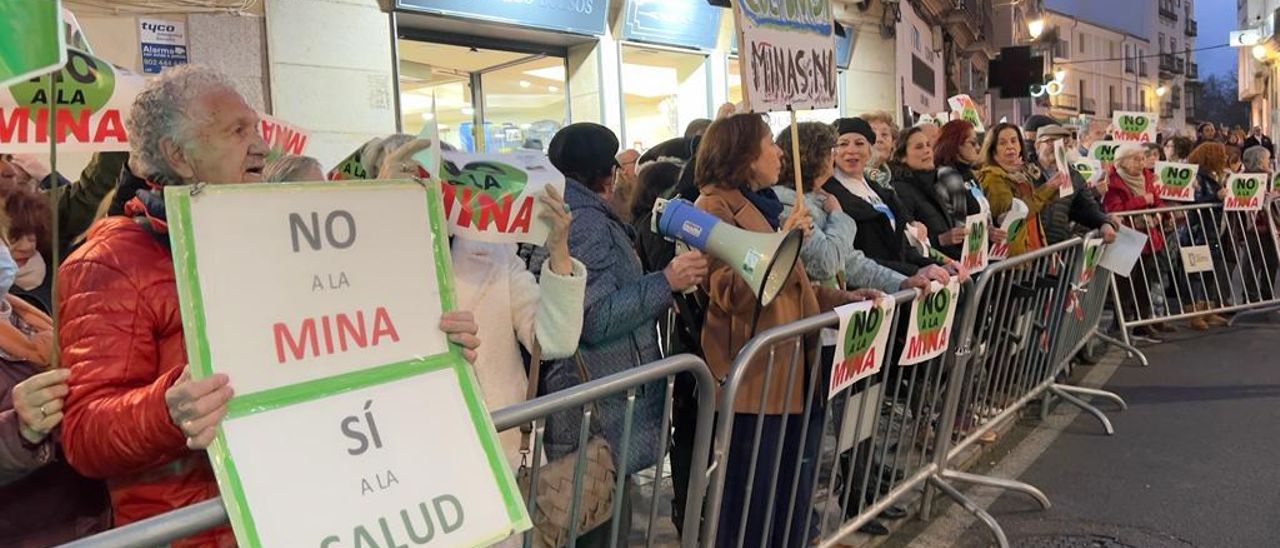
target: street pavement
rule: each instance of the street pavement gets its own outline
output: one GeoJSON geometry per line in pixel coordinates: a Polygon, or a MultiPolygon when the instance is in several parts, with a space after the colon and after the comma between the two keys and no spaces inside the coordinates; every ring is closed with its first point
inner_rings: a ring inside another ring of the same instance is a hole
{"type": "MultiPolygon", "coordinates": [[[[1039,487],[1054,503],[1045,511],[1027,496],[978,487],[964,491],[999,521],[1014,547],[1280,547],[1280,327],[1263,325],[1178,335],[1168,343],[1143,347],[1152,365],[1148,369],[1114,351],[1098,366],[1080,368],[1074,376],[1088,386],[1102,385],[1126,398],[1130,409],[1121,412],[1105,401],[1099,404],[1115,424],[1116,435],[1106,437],[1096,419],[1067,404],[1057,405],[1046,422],[1025,418],[988,453],[974,472],[1019,479],[1039,487]]],[[[994,545],[991,532],[956,505],[946,503],[931,522],[914,521],[883,545],[974,548],[994,545]]]]}

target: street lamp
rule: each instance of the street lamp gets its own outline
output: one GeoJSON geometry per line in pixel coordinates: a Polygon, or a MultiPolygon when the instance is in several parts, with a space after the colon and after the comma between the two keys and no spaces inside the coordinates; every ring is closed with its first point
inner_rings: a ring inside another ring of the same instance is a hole
{"type": "Polygon", "coordinates": [[[1054,79],[1060,83],[1065,80],[1066,73],[1066,69],[1059,69],[1054,72],[1054,79]]]}
{"type": "Polygon", "coordinates": [[[1268,55],[1267,49],[1263,44],[1258,44],[1252,47],[1251,52],[1254,58],[1260,61],[1265,61],[1268,55]]]}
{"type": "Polygon", "coordinates": [[[1157,96],[1162,97],[1166,94],[1168,90],[1167,86],[1162,84],[1156,88],[1155,92],[1156,92],[1157,96]]]}
{"type": "Polygon", "coordinates": [[[1046,21],[1042,16],[1032,19],[1028,24],[1028,29],[1030,37],[1034,40],[1039,38],[1045,29],[1046,21]]]}

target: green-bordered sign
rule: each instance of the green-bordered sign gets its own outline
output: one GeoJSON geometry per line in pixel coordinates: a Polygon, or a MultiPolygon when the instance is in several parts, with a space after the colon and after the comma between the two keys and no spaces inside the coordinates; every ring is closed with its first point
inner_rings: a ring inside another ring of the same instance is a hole
{"type": "Polygon", "coordinates": [[[989,263],[988,232],[987,214],[982,213],[967,216],[965,222],[968,232],[963,245],[960,261],[970,273],[975,274],[986,269],[989,263]]]}
{"type": "Polygon", "coordinates": [[[66,62],[66,49],[61,4],[60,0],[6,0],[0,3],[0,88],[24,80],[30,79],[55,70],[66,62]]]}
{"type": "Polygon", "coordinates": [[[1195,181],[1199,166],[1192,164],[1169,162],[1157,162],[1155,170],[1158,192],[1161,199],[1172,201],[1191,202],[1195,201],[1193,181],[1195,181]]]}
{"type": "Polygon", "coordinates": [[[913,301],[911,310],[905,349],[900,356],[899,365],[913,365],[932,359],[945,353],[948,347],[953,323],[960,291],[959,277],[952,277],[950,283],[945,286],[935,281],[931,283],[930,291],[921,294],[913,301]]]}
{"type": "Polygon", "coordinates": [[[1113,115],[1112,130],[1113,138],[1118,141],[1130,141],[1144,143],[1152,143],[1156,141],[1157,135],[1157,125],[1158,117],[1156,113],[1149,112],[1117,111],[1113,115]]]}
{"type": "Polygon", "coordinates": [[[1268,176],[1264,173],[1242,173],[1231,175],[1227,182],[1228,193],[1224,201],[1224,211],[1257,211],[1262,209],[1263,197],[1267,188],[1268,176]]]}
{"type": "Polygon", "coordinates": [[[875,301],[862,301],[848,304],[835,309],[840,319],[838,335],[839,343],[838,352],[833,355],[833,364],[829,381],[829,399],[833,398],[856,382],[878,373],[883,366],[889,332],[892,327],[896,302],[893,298],[882,298],[875,301]]]}
{"type": "Polygon", "coordinates": [[[1114,162],[1117,149],[1124,143],[1113,141],[1098,141],[1091,146],[1089,152],[1089,158],[1099,161],[1105,168],[1114,162]]]}
{"type": "Polygon", "coordinates": [[[196,378],[225,372],[236,392],[209,453],[239,546],[485,546],[531,525],[470,367],[438,327],[441,315],[454,307],[454,293],[440,189],[434,183],[364,182],[167,187],[165,193],[189,363],[196,378]]]}

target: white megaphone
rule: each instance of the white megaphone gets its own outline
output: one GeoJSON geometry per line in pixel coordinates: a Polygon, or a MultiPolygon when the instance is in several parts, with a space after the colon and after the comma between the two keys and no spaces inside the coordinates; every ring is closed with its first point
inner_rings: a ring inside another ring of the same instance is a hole
{"type": "Polygon", "coordinates": [[[726,263],[746,281],[757,297],[761,307],[767,306],[777,295],[789,276],[799,255],[804,236],[799,230],[771,233],[761,233],[744,230],[725,223],[713,215],[697,208],[693,203],[682,199],[659,199],[654,206],[652,227],[655,233],[707,253],[726,263]]]}

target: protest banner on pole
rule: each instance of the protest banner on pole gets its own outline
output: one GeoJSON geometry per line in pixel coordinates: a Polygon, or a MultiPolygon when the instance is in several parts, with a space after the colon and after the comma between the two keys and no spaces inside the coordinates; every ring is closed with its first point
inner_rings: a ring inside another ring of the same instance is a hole
{"type": "MultiPolygon", "coordinates": [[[[30,79],[52,72],[67,62],[67,56],[61,0],[7,0],[0,4],[0,20],[7,31],[0,34],[0,87],[30,79]]],[[[7,153],[15,152],[5,149],[7,153]]]]}
{"type": "Polygon", "coordinates": [[[1183,202],[1195,202],[1193,183],[1198,171],[1198,165],[1192,164],[1160,161],[1156,164],[1155,169],[1156,181],[1159,197],[1164,200],[1183,202]]]}
{"type": "Polygon", "coordinates": [[[1263,196],[1267,188],[1268,175],[1264,173],[1243,173],[1231,175],[1227,182],[1228,193],[1224,201],[1223,211],[1258,211],[1262,209],[1263,203],[1263,196]]]}
{"type": "Polygon", "coordinates": [[[563,196],[565,180],[541,151],[522,151],[506,154],[482,154],[451,151],[443,153],[441,169],[444,209],[452,234],[489,242],[515,242],[543,245],[551,229],[540,217],[545,206],[536,198],[543,194],[548,186],[556,188],[563,196]]]}
{"type": "Polygon", "coordinates": [[[1141,143],[1156,143],[1158,117],[1156,113],[1127,111],[1116,111],[1113,115],[1112,127],[1113,137],[1116,141],[1131,141],[1141,143]]]}
{"type": "Polygon", "coordinates": [[[833,34],[834,21],[829,1],[773,2],[762,0],[742,0],[733,3],[742,61],[741,65],[744,99],[750,111],[763,113],[773,111],[830,108],[837,106],[837,72],[833,34]]]}
{"type": "Polygon", "coordinates": [[[988,255],[988,261],[1001,261],[1007,259],[1012,245],[1022,234],[1026,228],[1026,220],[1029,210],[1023,201],[1015,198],[1012,202],[1010,210],[1003,215],[1001,221],[1001,227],[1005,230],[1006,235],[1003,241],[992,243],[988,255]]]}
{"type": "Polygon", "coordinates": [[[834,309],[840,318],[837,351],[834,356],[829,385],[829,400],[858,381],[878,373],[883,365],[887,340],[893,324],[891,320],[896,304],[893,298],[882,298],[875,301],[862,301],[848,304],[834,309]]]}
{"type": "Polygon", "coordinates": [[[358,545],[376,537],[389,545],[468,546],[492,543],[531,525],[471,368],[438,327],[442,314],[456,306],[440,188],[435,183],[402,182],[350,183],[166,186],[165,192],[185,337],[193,378],[226,372],[236,391],[208,454],[240,546],[358,545]],[[270,269],[244,268],[266,259],[273,263],[270,269]]]}
{"type": "Polygon", "coordinates": [[[971,274],[975,274],[986,269],[989,263],[988,244],[988,227],[987,214],[980,213],[967,216],[965,220],[965,227],[969,230],[962,249],[960,262],[971,274]]]}
{"type": "Polygon", "coordinates": [[[899,361],[900,365],[914,365],[931,359],[943,354],[948,349],[960,288],[960,283],[958,277],[953,277],[947,286],[932,281],[929,293],[922,293],[913,301],[908,324],[908,331],[904,350],[899,361]]]}
{"type": "Polygon", "coordinates": [[[970,122],[974,127],[976,133],[981,134],[985,132],[985,127],[982,121],[975,102],[968,94],[959,94],[948,99],[948,103],[953,112],[958,118],[970,122]]]}

